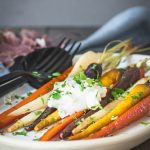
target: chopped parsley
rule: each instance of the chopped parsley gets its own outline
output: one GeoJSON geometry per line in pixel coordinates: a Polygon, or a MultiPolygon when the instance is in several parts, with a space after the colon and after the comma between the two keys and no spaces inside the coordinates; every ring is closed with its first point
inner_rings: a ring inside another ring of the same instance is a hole
{"type": "Polygon", "coordinates": [[[44,105],[45,101],[43,97],[42,96],[42,95],[40,95],[40,99],[44,105]]]}
{"type": "Polygon", "coordinates": [[[56,122],[57,120],[55,117],[51,117],[51,120],[52,122],[56,122]]]}
{"type": "Polygon", "coordinates": [[[17,95],[15,95],[13,96],[17,99],[24,99],[25,97],[17,95]]]}
{"type": "Polygon", "coordinates": [[[60,95],[61,91],[58,89],[57,89],[54,91],[53,92],[51,95],[52,98],[55,99],[59,99],[61,97],[61,93],[60,95]]]}
{"type": "Polygon", "coordinates": [[[23,130],[22,131],[18,132],[20,131],[13,132],[12,135],[14,136],[18,135],[27,136],[27,131],[23,130]]]}
{"type": "Polygon", "coordinates": [[[4,103],[6,105],[12,105],[12,101],[11,97],[6,99],[5,98],[4,103]]]}
{"type": "Polygon", "coordinates": [[[96,64],[93,64],[92,69],[94,69],[95,70],[97,66],[96,64]]]}
{"type": "Polygon", "coordinates": [[[140,124],[145,125],[150,125],[150,122],[141,121],[140,124]]]}
{"type": "Polygon", "coordinates": [[[133,98],[131,99],[139,99],[143,94],[143,92],[139,92],[137,93],[131,97],[133,98]]]}
{"type": "Polygon", "coordinates": [[[83,117],[80,121],[76,121],[75,124],[77,126],[81,125],[84,120],[84,119],[83,117]]]}
{"type": "Polygon", "coordinates": [[[53,75],[51,76],[56,77],[58,76],[62,73],[58,72],[55,72],[51,74],[53,75]]]}
{"type": "Polygon", "coordinates": [[[113,92],[112,90],[112,96],[113,96],[115,100],[119,98],[124,92],[124,90],[119,88],[115,88],[113,92]]]}
{"type": "Polygon", "coordinates": [[[34,141],[39,141],[39,138],[35,136],[33,140],[34,141]]]}
{"type": "Polygon", "coordinates": [[[61,86],[64,88],[66,85],[66,81],[64,81],[64,82],[61,86]]]}
{"type": "Polygon", "coordinates": [[[53,75],[48,75],[48,79],[49,77],[51,80],[52,76],[53,75]]]}
{"type": "Polygon", "coordinates": [[[88,78],[87,77],[86,82],[87,82],[89,87],[92,87],[93,86],[95,82],[94,79],[88,78]]]}
{"type": "Polygon", "coordinates": [[[77,126],[81,125],[82,122],[80,121],[76,121],[78,122],[75,122],[76,127],[77,126]]]}
{"type": "Polygon", "coordinates": [[[32,95],[32,92],[28,92],[27,95],[28,96],[32,95]]]}
{"type": "Polygon", "coordinates": [[[80,90],[83,91],[84,90],[86,86],[84,85],[86,84],[90,87],[92,87],[94,85],[102,86],[102,84],[100,80],[99,79],[95,79],[87,78],[84,72],[83,71],[79,73],[73,77],[73,80],[80,85],[80,90]]]}
{"type": "Polygon", "coordinates": [[[26,108],[26,112],[29,112],[32,111],[28,108],[27,110],[26,108]]]}
{"type": "Polygon", "coordinates": [[[37,116],[42,114],[42,111],[36,111],[33,113],[37,116]]]}
{"type": "Polygon", "coordinates": [[[32,74],[34,77],[40,77],[41,75],[39,72],[35,71],[33,71],[32,74]]]}
{"type": "Polygon", "coordinates": [[[91,116],[89,117],[91,122],[93,123],[97,120],[94,119],[96,118],[91,116]]]}
{"type": "Polygon", "coordinates": [[[65,95],[66,94],[68,95],[73,94],[69,91],[66,91],[65,95]]]}
{"type": "Polygon", "coordinates": [[[94,110],[100,109],[100,110],[104,108],[100,105],[102,104],[97,104],[99,105],[92,106],[91,109],[94,110]]]}

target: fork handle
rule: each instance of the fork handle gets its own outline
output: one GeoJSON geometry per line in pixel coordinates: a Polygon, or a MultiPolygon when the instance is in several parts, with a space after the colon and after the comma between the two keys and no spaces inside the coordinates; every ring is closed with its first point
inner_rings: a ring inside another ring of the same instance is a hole
{"type": "Polygon", "coordinates": [[[1,77],[0,78],[0,85],[5,83],[8,82],[12,82],[10,81],[21,76],[27,76],[32,75],[30,73],[23,71],[15,71],[10,73],[9,73],[1,77]]]}
{"type": "Polygon", "coordinates": [[[18,78],[14,80],[13,80],[10,82],[6,84],[0,85],[0,97],[1,97],[10,92],[22,85],[27,81],[22,77],[21,77],[19,78],[18,78]]]}
{"type": "Polygon", "coordinates": [[[120,39],[132,38],[133,36],[133,42],[142,44],[144,42],[145,46],[146,44],[150,44],[149,40],[150,36],[149,27],[150,29],[150,13],[146,8],[142,7],[133,7],[135,8],[131,8],[119,14],[114,17],[104,25],[100,28],[94,33],[85,39],[81,41],[82,43],[80,50],[81,51],[91,48],[98,48],[103,47],[109,42],[113,40],[120,39]]]}

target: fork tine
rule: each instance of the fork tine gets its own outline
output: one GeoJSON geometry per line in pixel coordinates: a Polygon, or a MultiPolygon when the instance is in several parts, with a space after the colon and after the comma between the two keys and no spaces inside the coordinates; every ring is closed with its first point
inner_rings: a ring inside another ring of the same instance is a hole
{"type": "MultiPolygon", "coordinates": [[[[53,57],[55,57],[55,56],[60,50],[60,48],[63,43],[67,43],[65,42],[66,40],[66,38],[64,38],[53,51],[49,56],[48,54],[48,58],[47,56],[44,60],[41,61],[43,62],[38,63],[40,64],[36,66],[35,69],[36,70],[40,70],[46,66],[53,57]]],[[[63,45],[65,46],[67,44],[63,45]]],[[[69,41],[68,39],[67,41],[69,41]]]]}
{"type": "Polygon", "coordinates": [[[74,41],[67,52],[70,54],[70,53],[75,45],[76,45],[77,41],[74,41]]]}
{"type": "Polygon", "coordinates": [[[63,71],[70,66],[70,63],[72,63],[72,58],[73,58],[75,54],[77,54],[80,49],[81,43],[79,43],[77,47],[75,48],[76,49],[72,48],[73,52],[71,56],[72,57],[70,57],[66,60],[64,65],[60,67],[58,69],[60,70],[61,67],[61,71],[63,71]]]}
{"type": "Polygon", "coordinates": [[[44,48],[46,49],[41,50],[39,57],[38,56],[37,61],[34,61],[36,62],[32,65],[30,70],[33,70],[37,65],[41,63],[43,59],[47,56],[47,52],[48,54],[49,52],[50,56],[53,51],[50,51],[49,48],[44,48]]]}
{"type": "MultiPolygon", "coordinates": [[[[67,54],[58,62],[57,63],[55,66],[49,66],[53,68],[50,69],[50,73],[51,73],[57,70],[58,71],[62,71],[66,69],[68,67],[69,67],[71,61],[73,56],[76,54],[79,49],[81,45],[81,42],[76,48],[74,51],[74,55],[67,55],[67,54]],[[63,63],[63,67],[62,65],[63,63]]],[[[68,52],[72,52],[70,51],[75,48],[73,47],[75,46],[77,42],[73,42],[73,43],[69,50],[68,51],[68,52]]]]}
{"type": "MultiPolygon", "coordinates": [[[[75,56],[73,55],[77,54],[80,49],[82,43],[79,43],[79,44],[76,49],[72,52],[72,56],[75,56]]],[[[72,48],[72,50],[73,50],[73,49],[72,48]]]]}
{"type": "MultiPolygon", "coordinates": [[[[42,69],[41,67],[41,71],[45,72],[47,70],[52,66],[56,64],[54,63],[56,63],[62,58],[60,57],[64,57],[62,56],[67,53],[67,52],[62,49],[57,49],[59,50],[58,53],[54,53],[56,54],[52,57],[47,57],[47,64],[46,62],[45,67],[44,65],[42,69]]],[[[67,41],[64,45],[63,47],[65,48],[70,42],[70,40],[67,40],[67,41]]]]}

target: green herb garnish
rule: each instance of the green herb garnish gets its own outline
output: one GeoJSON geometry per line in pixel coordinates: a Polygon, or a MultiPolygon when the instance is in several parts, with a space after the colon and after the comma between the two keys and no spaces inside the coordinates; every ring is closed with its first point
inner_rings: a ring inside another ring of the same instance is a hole
{"type": "Polygon", "coordinates": [[[112,96],[113,96],[115,100],[119,98],[124,92],[124,90],[119,88],[115,88],[113,92],[112,90],[112,96]]]}
{"type": "Polygon", "coordinates": [[[89,116],[91,117],[89,117],[91,122],[94,123],[95,121],[95,117],[89,116]]]}
{"type": "Polygon", "coordinates": [[[42,95],[40,95],[40,99],[44,105],[45,101],[43,97],[42,96],[42,95]]]}
{"type": "Polygon", "coordinates": [[[87,82],[89,87],[92,87],[93,86],[95,82],[94,79],[87,78],[86,81],[87,82]]]}
{"type": "Polygon", "coordinates": [[[141,121],[140,124],[145,125],[150,125],[150,122],[141,121]]]}
{"type": "Polygon", "coordinates": [[[36,137],[32,140],[35,141],[39,141],[39,138],[36,137]]]}
{"type": "Polygon", "coordinates": [[[34,72],[33,70],[32,75],[36,77],[40,77],[41,75],[39,72],[35,71],[34,72]]]}
{"type": "Polygon", "coordinates": [[[54,117],[52,117],[51,120],[52,122],[56,122],[58,120],[54,117]]]}
{"type": "Polygon", "coordinates": [[[23,130],[22,131],[18,132],[20,131],[14,132],[11,134],[14,136],[18,135],[27,136],[27,131],[23,130]]]}
{"type": "Polygon", "coordinates": [[[54,91],[53,92],[51,95],[52,98],[55,99],[59,99],[61,97],[61,93],[60,95],[61,91],[58,89],[57,89],[54,91]]]}
{"type": "Polygon", "coordinates": [[[32,92],[28,92],[27,95],[28,96],[32,95],[32,92]]]}
{"type": "Polygon", "coordinates": [[[92,106],[91,109],[94,110],[100,109],[100,110],[104,108],[100,105],[102,104],[97,104],[99,105],[92,106]]]}
{"type": "Polygon", "coordinates": [[[26,108],[26,112],[29,112],[32,111],[28,108],[27,110],[26,108]]]}
{"type": "Polygon", "coordinates": [[[42,111],[36,111],[33,113],[37,116],[42,114],[42,111]]]}
{"type": "Polygon", "coordinates": [[[82,121],[77,121],[79,122],[75,122],[76,127],[77,126],[81,125],[82,121]]]}
{"type": "Polygon", "coordinates": [[[48,75],[48,78],[51,79],[52,77],[52,75],[48,75]]]}
{"type": "Polygon", "coordinates": [[[24,99],[25,97],[17,95],[15,95],[13,96],[17,99],[24,99]]]}
{"type": "Polygon", "coordinates": [[[97,66],[96,64],[93,64],[92,69],[94,69],[95,70],[97,66]]]}
{"type": "Polygon", "coordinates": [[[64,81],[64,82],[61,86],[64,88],[66,85],[66,81],[64,81]]]}
{"type": "Polygon", "coordinates": [[[12,101],[11,98],[7,98],[9,99],[5,99],[4,102],[5,105],[12,105],[12,101]]]}
{"type": "Polygon", "coordinates": [[[73,94],[69,91],[65,91],[67,92],[65,94],[69,95],[73,94]]]}
{"type": "Polygon", "coordinates": [[[137,93],[131,97],[133,98],[131,99],[139,99],[143,94],[143,92],[139,92],[137,93]]]}
{"type": "Polygon", "coordinates": [[[58,72],[54,72],[53,74],[52,72],[52,76],[56,77],[60,75],[62,73],[58,72]]]}

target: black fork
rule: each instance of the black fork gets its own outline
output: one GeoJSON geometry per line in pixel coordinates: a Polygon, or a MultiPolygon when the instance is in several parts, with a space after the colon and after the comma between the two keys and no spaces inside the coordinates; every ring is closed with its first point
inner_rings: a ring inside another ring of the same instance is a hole
{"type": "MultiPolygon", "coordinates": [[[[36,52],[22,58],[21,61],[21,68],[22,66],[23,70],[14,71],[8,74],[1,77],[0,78],[0,96],[2,96],[10,91],[14,89],[19,85],[24,84],[22,83],[28,82],[32,87],[37,88],[41,87],[44,84],[48,81],[50,80],[49,75],[50,75],[54,72],[61,72],[68,68],[72,63],[72,59],[75,54],[77,54],[78,51],[82,43],[72,42],[70,41],[72,40],[65,38],[57,45],[59,46],[51,48],[46,48],[43,50],[38,50],[38,52],[36,52]],[[72,44],[68,51],[66,53],[65,49],[70,43],[71,42],[72,44]],[[33,72],[31,71],[37,72],[37,75],[33,74],[33,72]],[[36,55],[36,59],[35,57],[36,55]]],[[[20,62],[17,62],[17,66],[18,64],[20,62]]]]}

